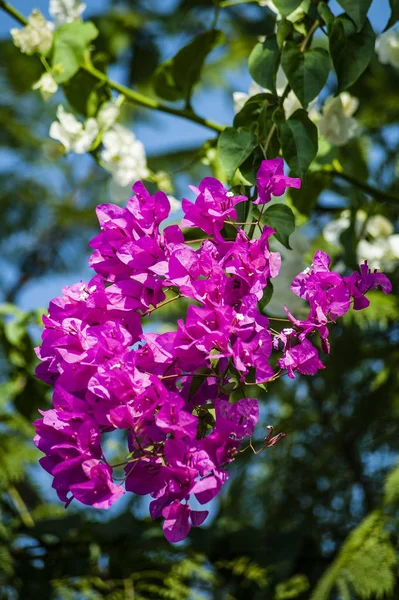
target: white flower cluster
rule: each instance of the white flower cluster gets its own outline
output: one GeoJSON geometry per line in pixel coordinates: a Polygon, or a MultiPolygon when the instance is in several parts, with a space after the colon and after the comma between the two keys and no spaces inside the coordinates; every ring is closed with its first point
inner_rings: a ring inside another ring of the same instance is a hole
{"type": "Polygon", "coordinates": [[[360,127],[357,121],[352,116],[357,110],[359,103],[358,99],[352,96],[347,92],[342,92],[338,97],[328,97],[323,106],[321,115],[316,109],[310,110],[309,116],[317,125],[320,135],[324,137],[330,144],[337,146],[345,145],[348,141],[356,136],[360,131],[360,127]]]}
{"type": "Polygon", "coordinates": [[[24,53],[30,55],[37,53],[45,55],[50,51],[53,41],[53,28],[52,24],[48,22],[38,9],[34,9],[28,19],[28,25],[21,29],[14,28],[10,31],[14,44],[24,53]]]}
{"type": "Polygon", "coordinates": [[[120,95],[116,100],[105,103],[100,109],[96,118],[89,118],[84,125],[74,115],[65,111],[61,104],[57,110],[57,121],[52,123],[50,129],[50,137],[60,142],[67,152],[73,152],[77,154],[84,154],[97,145],[98,135],[103,134],[102,140],[103,148],[100,153],[100,160],[103,167],[112,174],[114,181],[121,186],[126,186],[136,180],[148,177],[150,173],[147,167],[145,151],[143,145],[130,130],[116,123],[124,97],[120,95]]]}
{"type": "Polygon", "coordinates": [[[125,186],[135,181],[149,176],[149,171],[147,167],[144,146],[134,135],[130,130],[116,123],[104,136],[102,141],[104,147],[100,155],[104,168],[111,173],[115,182],[121,186],[125,186]]]}
{"type": "Polygon", "coordinates": [[[50,0],[49,7],[50,16],[51,15],[55,22],[56,26],[59,26],[63,24],[72,22],[79,19],[87,6],[79,0],[50,0]]]}
{"type": "Polygon", "coordinates": [[[390,64],[397,69],[399,69],[399,33],[396,29],[392,29],[384,33],[379,36],[376,41],[375,48],[379,61],[383,64],[390,64]]]}
{"type": "MultiPolygon", "coordinates": [[[[394,234],[394,228],[391,222],[382,215],[377,215],[367,218],[366,211],[360,210],[356,212],[355,231],[356,235],[361,237],[357,247],[357,258],[360,264],[366,259],[371,269],[377,268],[387,271],[391,271],[398,264],[399,258],[399,234],[394,234]]],[[[331,222],[324,228],[323,233],[324,238],[330,243],[334,245],[339,245],[342,232],[349,228],[351,220],[351,214],[349,210],[345,210],[340,214],[339,218],[331,222]]]]}
{"type": "MultiPolygon", "coordinates": [[[[54,27],[58,27],[66,23],[70,23],[76,20],[80,19],[82,13],[87,6],[78,0],[50,0],[49,9],[50,15],[54,18],[54,23],[46,20],[38,9],[33,10],[28,19],[28,24],[21,29],[15,28],[11,29],[11,33],[14,44],[24,53],[30,55],[35,53],[39,53],[45,56],[49,53],[53,44],[53,35],[54,27]]],[[[42,96],[45,101],[49,100],[53,94],[57,91],[58,86],[51,73],[47,72],[33,85],[32,89],[39,90],[42,96]]]]}

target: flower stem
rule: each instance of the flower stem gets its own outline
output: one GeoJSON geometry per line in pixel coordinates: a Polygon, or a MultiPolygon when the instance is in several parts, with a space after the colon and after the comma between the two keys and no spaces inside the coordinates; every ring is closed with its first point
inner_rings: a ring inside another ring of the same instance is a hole
{"type": "Polygon", "coordinates": [[[334,170],[332,173],[334,177],[339,178],[355,186],[362,190],[366,193],[376,198],[389,203],[396,203],[399,207],[399,197],[395,196],[391,194],[375,188],[366,183],[358,180],[345,172],[334,170]]]}
{"type": "MultiPolygon", "coordinates": [[[[90,63],[86,63],[80,66],[85,71],[97,80],[107,85],[112,89],[124,95],[127,100],[137,105],[150,109],[162,112],[186,119],[213,130],[217,132],[221,132],[225,129],[225,125],[219,124],[198,115],[190,109],[180,109],[169,106],[154,99],[131,89],[110,79],[103,73],[97,69],[90,63]]],[[[22,25],[26,26],[29,22],[23,15],[10,4],[4,0],[0,0],[0,8],[12,17],[22,25]]]]}

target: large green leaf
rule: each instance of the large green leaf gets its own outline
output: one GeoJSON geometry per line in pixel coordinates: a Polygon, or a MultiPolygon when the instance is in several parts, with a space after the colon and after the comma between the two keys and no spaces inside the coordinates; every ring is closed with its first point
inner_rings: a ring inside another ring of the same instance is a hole
{"type": "Polygon", "coordinates": [[[315,48],[302,53],[294,42],[287,42],[284,47],[281,61],[282,67],[293,90],[304,108],[318,95],[326,83],[330,69],[330,59],[327,51],[322,48],[315,48]]]}
{"type": "Polygon", "coordinates": [[[280,203],[271,205],[263,214],[261,221],[262,223],[270,226],[276,231],[275,236],[277,240],[287,248],[291,249],[289,242],[289,236],[295,231],[295,218],[291,209],[287,205],[280,203]]]}
{"type": "Polygon", "coordinates": [[[355,83],[367,67],[373,55],[376,35],[367,19],[360,32],[357,32],[354,24],[350,18],[344,14],[339,17],[335,18],[329,27],[329,45],[330,53],[337,76],[338,80],[338,92],[345,90],[355,83]]]}
{"type": "Polygon", "coordinates": [[[276,112],[274,118],[284,158],[295,176],[303,177],[313,159],[316,155],[318,147],[318,135],[316,125],[310,120],[306,111],[300,108],[286,121],[282,112],[276,112]]]}
{"type": "Polygon", "coordinates": [[[165,62],[158,67],[154,74],[153,81],[154,89],[158,96],[170,101],[174,101],[182,98],[189,99],[193,86],[198,82],[204,62],[208,54],[218,45],[224,42],[224,35],[222,31],[214,30],[200,34],[178,52],[175,57],[165,62]]]}
{"type": "Polygon", "coordinates": [[[301,4],[302,0],[274,0],[274,4],[282,16],[287,16],[290,14],[301,4]]]}
{"type": "Polygon", "coordinates": [[[280,51],[277,42],[276,36],[268,36],[264,42],[256,44],[249,57],[248,66],[249,72],[254,81],[263,87],[275,93],[276,89],[275,86],[277,69],[278,69],[280,51]]]}
{"type": "Polygon", "coordinates": [[[242,128],[237,129],[233,128],[226,128],[221,134],[218,141],[218,148],[220,161],[225,171],[228,178],[232,178],[237,168],[247,159],[258,144],[256,136],[249,130],[242,128]]]}
{"type": "Polygon", "coordinates": [[[70,79],[79,69],[85,52],[89,45],[98,35],[98,31],[94,24],[90,21],[86,22],[75,21],[75,22],[63,24],[56,31],[54,37],[54,48],[52,60],[52,65],[54,73],[54,77],[59,84],[70,79]]]}
{"type": "Polygon", "coordinates": [[[71,79],[64,83],[63,87],[65,95],[70,105],[78,112],[88,117],[95,116],[100,106],[111,98],[109,90],[106,86],[99,86],[96,80],[83,70],[79,70],[71,79]]]}
{"type": "Polygon", "coordinates": [[[349,17],[353,20],[359,31],[362,28],[365,22],[367,17],[367,13],[370,7],[372,0],[338,0],[338,2],[345,11],[349,17]]]}
{"type": "Polygon", "coordinates": [[[308,216],[317,203],[318,198],[323,190],[327,188],[331,184],[332,176],[331,172],[325,171],[309,171],[306,175],[303,181],[300,189],[289,188],[289,194],[295,208],[302,214],[308,216]]]}

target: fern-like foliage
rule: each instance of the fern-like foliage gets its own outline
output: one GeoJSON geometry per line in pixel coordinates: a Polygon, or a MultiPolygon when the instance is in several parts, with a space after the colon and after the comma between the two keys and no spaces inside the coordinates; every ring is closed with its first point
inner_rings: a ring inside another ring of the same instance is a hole
{"type": "Polygon", "coordinates": [[[366,517],[362,523],[355,529],[351,533],[343,545],[336,559],[318,583],[312,595],[310,600],[329,600],[334,590],[338,593],[339,600],[349,600],[353,597],[352,592],[360,599],[382,598],[392,593],[395,585],[395,575],[394,571],[398,564],[397,553],[391,542],[389,534],[385,531],[387,520],[380,510],[376,510],[366,517]]]}

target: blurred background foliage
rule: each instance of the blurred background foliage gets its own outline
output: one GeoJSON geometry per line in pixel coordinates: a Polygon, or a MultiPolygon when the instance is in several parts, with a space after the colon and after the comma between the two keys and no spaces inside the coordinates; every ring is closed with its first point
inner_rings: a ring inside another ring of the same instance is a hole
{"type": "MultiPolygon", "coordinates": [[[[325,362],[327,368],[315,377],[276,382],[268,391],[256,390],[262,406],[262,425],[271,424],[288,435],[279,445],[256,456],[245,453],[232,465],[230,482],[212,508],[211,525],[193,531],[186,542],[172,547],[164,538],[159,523],[151,523],[141,498],[129,497],[108,512],[72,506],[65,511],[54,495],[49,478],[38,467],[31,423],[50,402],[50,391],[33,376],[36,361],[33,348],[39,341],[41,312],[63,284],[87,278],[88,241],[97,231],[94,207],[101,202],[126,200],[130,191],[115,189],[108,175],[88,155],[63,157],[59,145],[47,136],[61,94],[46,104],[31,88],[43,71],[38,57],[22,55],[9,39],[10,19],[0,12],[3,21],[0,48],[1,73],[0,264],[2,269],[0,319],[0,598],[10,600],[128,599],[307,600],[399,597],[398,519],[399,515],[399,390],[398,261],[390,264],[389,275],[397,295],[386,297],[375,291],[369,311],[351,314],[332,328],[332,352],[325,362]]],[[[281,316],[284,302],[293,303],[288,289],[290,277],[305,267],[315,248],[327,249],[342,268],[355,266],[359,234],[356,224],[358,210],[385,217],[397,231],[399,211],[398,156],[399,136],[398,71],[374,57],[349,92],[360,100],[356,118],[361,128],[358,137],[318,155],[305,177],[302,189],[287,198],[300,226],[292,240],[292,252],[284,251],[283,275],[267,312],[281,316]],[[349,210],[348,222],[333,242],[323,235],[327,225],[338,220],[344,208],[349,210]]],[[[212,21],[215,4],[210,0],[179,0],[173,1],[117,0],[100,4],[88,1],[88,14],[101,32],[95,42],[94,64],[124,84],[153,97],[153,72],[196,35],[204,32],[212,21]]],[[[256,3],[237,3],[223,10],[219,23],[226,40],[211,56],[202,70],[200,86],[192,101],[196,112],[231,126],[234,115],[232,93],[249,89],[248,56],[260,37],[274,32],[275,13],[256,3]]],[[[197,183],[202,176],[222,172],[216,153],[216,134],[197,125],[131,105],[124,107],[123,117],[144,143],[152,171],[166,170],[178,198],[185,194],[187,182],[197,183]]],[[[84,73],[66,87],[65,94],[75,111],[88,115],[84,73]]],[[[390,15],[388,2],[374,0],[373,27],[381,33],[390,15]]],[[[180,315],[174,304],[160,312],[159,328],[175,322],[180,315]]],[[[336,78],[329,77],[321,99],[336,92],[336,78]]],[[[20,1],[16,7],[28,15],[32,3],[20,1]]],[[[313,40],[316,46],[327,47],[322,32],[313,40]]],[[[343,10],[332,2],[335,13],[343,10]]]]}

